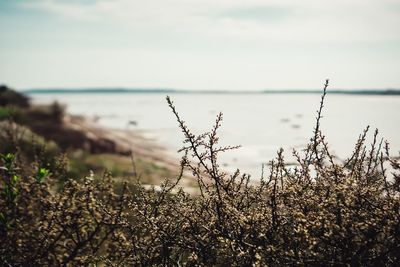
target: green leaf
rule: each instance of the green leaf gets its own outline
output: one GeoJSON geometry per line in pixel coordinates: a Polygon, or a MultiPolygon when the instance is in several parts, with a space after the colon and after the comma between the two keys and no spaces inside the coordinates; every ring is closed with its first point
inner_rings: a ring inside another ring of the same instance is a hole
{"type": "Polygon", "coordinates": [[[0,158],[1,158],[5,165],[6,166],[2,166],[5,168],[9,170],[13,169],[12,168],[13,163],[15,159],[15,155],[11,153],[9,153],[5,155],[4,154],[0,154],[0,158]]]}
{"type": "Polygon", "coordinates": [[[12,163],[14,161],[15,157],[15,155],[11,153],[9,153],[5,155],[4,160],[8,163],[12,163]]]}
{"type": "Polygon", "coordinates": [[[19,178],[17,175],[13,175],[11,181],[12,184],[14,185],[18,182],[19,178]]]}
{"type": "Polygon", "coordinates": [[[49,174],[50,173],[48,169],[44,168],[39,168],[38,172],[36,176],[36,181],[38,182],[42,182],[49,174]]]}

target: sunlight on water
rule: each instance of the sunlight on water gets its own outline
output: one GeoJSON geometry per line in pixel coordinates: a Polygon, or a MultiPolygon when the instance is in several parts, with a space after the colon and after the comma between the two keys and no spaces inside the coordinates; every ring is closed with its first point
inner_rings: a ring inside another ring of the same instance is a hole
{"type": "MultiPolygon", "coordinates": [[[[262,163],[266,163],[273,158],[280,147],[285,148],[287,161],[292,162],[291,153],[292,148],[302,149],[311,137],[315,121],[316,112],[320,99],[319,95],[309,94],[296,95],[274,94],[170,94],[179,113],[195,133],[201,133],[211,128],[218,112],[224,112],[224,119],[220,134],[221,145],[242,145],[240,149],[223,154],[220,159],[220,165],[227,170],[233,171],[237,168],[256,177],[260,176],[262,163]]],[[[137,129],[170,149],[172,154],[178,158],[178,154],[172,153],[182,146],[183,136],[174,117],[165,100],[165,94],[160,93],[146,94],[137,93],[105,94],[82,94],[43,94],[33,95],[34,101],[45,102],[56,100],[68,105],[68,112],[93,117],[98,116],[101,124],[108,127],[123,129],[137,129]]],[[[388,140],[393,154],[398,154],[400,147],[398,117],[400,113],[400,97],[382,96],[327,95],[321,127],[334,154],[343,159],[350,155],[358,136],[366,126],[370,125],[372,132],[376,128],[380,129],[381,136],[388,140]]]]}

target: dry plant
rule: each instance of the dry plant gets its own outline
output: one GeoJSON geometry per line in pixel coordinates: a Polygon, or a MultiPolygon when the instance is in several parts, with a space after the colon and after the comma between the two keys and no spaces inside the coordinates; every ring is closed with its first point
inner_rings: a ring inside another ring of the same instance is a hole
{"type": "Polygon", "coordinates": [[[304,151],[292,151],[298,163],[296,167],[288,167],[285,163],[283,150],[278,151],[277,157],[269,163],[269,172],[262,176],[259,183],[250,183],[250,176],[237,171],[233,174],[223,172],[218,164],[218,155],[236,147],[218,147],[218,130],[221,126],[222,114],[218,115],[212,131],[198,135],[192,133],[177,111],[171,99],[166,97],[185,137],[181,165],[181,174],[175,179],[165,181],[160,190],[146,190],[138,184],[127,184],[117,190],[113,189],[112,180],[109,176],[98,178],[91,176],[80,181],[68,181],[60,191],[53,192],[48,185],[53,178],[51,170],[39,171],[34,175],[25,176],[19,175],[24,166],[18,166],[18,155],[2,155],[0,213],[0,261],[3,266],[85,266],[102,264],[108,266],[362,266],[399,266],[400,259],[400,162],[389,155],[388,144],[378,140],[378,131],[374,132],[372,144],[368,147],[366,143],[368,128],[360,135],[352,154],[344,163],[333,158],[320,126],[323,107],[328,85],[326,81],[317,115],[313,136],[304,151]],[[194,197],[177,189],[184,170],[190,170],[197,179],[200,194],[194,197]]]}

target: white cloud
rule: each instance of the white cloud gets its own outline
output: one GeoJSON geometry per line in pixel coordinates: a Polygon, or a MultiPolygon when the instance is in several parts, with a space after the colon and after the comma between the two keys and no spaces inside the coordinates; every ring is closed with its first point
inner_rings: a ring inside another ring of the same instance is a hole
{"type": "MultiPolygon", "coordinates": [[[[314,82],[328,77],[341,82],[340,87],[366,87],[397,86],[399,82],[398,70],[400,59],[400,49],[396,46],[400,41],[400,2],[396,0],[345,0],[325,1],[321,0],[273,1],[248,0],[122,0],[23,0],[19,5],[25,9],[39,11],[43,17],[37,25],[28,31],[25,27],[14,27],[5,43],[14,49],[0,51],[3,55],[3,75],[16,84],[25,77],[26,84],[43,86],[43,83],[76,86],[92,85],[153,86],[187,88],[249,88],[258,89],[266,87],[276,88],[313,87],[314,82]],[[42,23],[54,23],[48,27],[42,23]],[[59,74],[47,75],[54,72],[59,74]]],[[[28,16],[25,23],[31,23],[35,17],[28,16]]]]}
{"type": "Polygon", "coordinates": [[[94,11],[92,6],[83,5],[80,3],[72,3],[50,0],[38,0],[36,1],[26,1],[19,3],[19,6],[26,8],[36,9],[45,11],[51,13],[64,16],[68,18],[76,19],[91,20],[99,18],[94,11]]]}
{"type": "Polygon", "coordinates": [[[97,0],[92,3],[49,0],[26,1],[21,5],[28,8],[34,8],[57,14],[69,19],[91,20],[126,25],[130,27],[145,30],[149,28],[162,31],[174,29],[184,32],[213,38],[228,37],[241,38],[251,40],[285,42],[327,42],[378,41],[399,40],[398,28],[400,27],[400,6],[397,1],[387,0],[342,1],[344,0],[329,1],[305,0],[301,1],[249,0],[148,0],[144,1],[130,0],[97,0]]]}

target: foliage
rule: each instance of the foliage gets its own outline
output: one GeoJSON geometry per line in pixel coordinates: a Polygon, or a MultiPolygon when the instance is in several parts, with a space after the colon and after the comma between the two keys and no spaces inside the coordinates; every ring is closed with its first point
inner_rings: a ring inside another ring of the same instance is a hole
{"type": "Polygon", "coordinates": [[[89,176],[80,182],[69,180],[59,192],[52,191],[49,185],[54,176],[45,174],[38,180],[36,174],[22,175],[17,155],[3,155],[1,173],[2,180],[1,193],[11,186],[16,193],[11,199],[2,195],[0,202],[0,232],[1,236],[0,259],[2,265],[17,266],[35,265],[46,266],[76,266],[102,263],[108,266],[348,266],[398,266],[400,261],[400,162],[389,155],[388,145],[378,141],[376,130],[370,149],[366,144],[367,129],[360,135],[352,155],[344,162],[339,162],[332,157],[327,143],[320,129],[321,114],[327,86],[326,82],[317,116],[313,137],[304,151],[292,151],[297,160],[297,166],[293,168],[285,165],[283,150],[279,151],[276,159],[271,161],[268,174],[262,176],[258,184],[251,183],[249,176],[238,171],[233,174],[224,173],[218,165],[218,154],[235,147],[218,147],[218,132],[222,119],[222,113],[218,115],[214,126],[210,132],[198,135],[192,133],[178,113],[172,101],[167,97],[168,103],[176,117],[185,138],[181,166],[181,174],[175,179],[165,181],[159,190],[146,190],[138,184],[126,184],[117,190],[113,189],[112,179],[107,175],[100,177],[89,176]],[[190,170],[197,179],[200,194],[195,197],[177,189],[184,170],[190,170]]]}
{"type": "Polygon", "coordinates": [[[24,175],[36,175],[41,168],[51,172],[61,180],[66,180],[66,172],[64,159],[58,146],[54,142],[48,141],[30,131],[28,128],[21,126],[9,121],[4,121],[0,123],[0,153],[5,155],[10,154],[17,155],[18,161],[21,166],[20,172],[24,175]]]}
{"type": "Polygon", "coordinates": [[[10,108],[0,107],[0,120],[4,120],[9,118],[12,114],[13,113],[11,109],[10,108]]]}
{"type": "Polygon", "coordinates": [[[11,106],[24,107],[28,107],[29,105],[29,99],[25,96],[11,89],[4,85],[0,85],[0,106],[11,106]]]}

